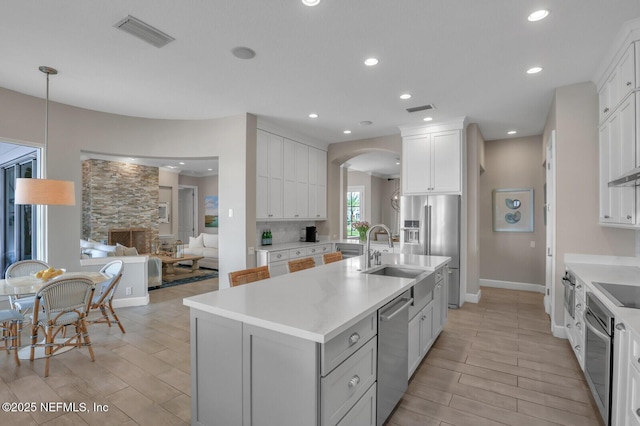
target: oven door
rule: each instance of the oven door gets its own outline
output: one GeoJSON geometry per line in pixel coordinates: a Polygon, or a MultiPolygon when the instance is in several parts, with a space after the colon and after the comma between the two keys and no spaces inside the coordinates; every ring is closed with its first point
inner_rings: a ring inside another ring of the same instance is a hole
{"type": "Polygon", "coordinates": [[[571,282],[571,281],[568,275],[565,275],[562,280],[564,287],[564,306],[568,313],[570,314],[571,318],[575,319],[575,283],[571,282]]]}
{"type": "Polygon", "coordinates": [[[611,372],[612,340],[604,328],[597,320],[589,309],[585,313],[586,332],[585,343],[586,348],[585,353],[585,377],[594,396],[595,401],[606,424],[610,425],[611,385],[611,372]]]}

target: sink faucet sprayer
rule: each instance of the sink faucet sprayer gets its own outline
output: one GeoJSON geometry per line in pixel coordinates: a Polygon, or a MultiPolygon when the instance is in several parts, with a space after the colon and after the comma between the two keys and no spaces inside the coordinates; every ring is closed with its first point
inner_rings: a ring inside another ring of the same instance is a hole
{"type": "MultiPolygon", "coordinates": [[[[371,268],[371,262],[373,255],[370,248],[370,235],[373,230],[378,227],[382,228],[387,232],[389,245],[390,248],[393,248],[393,242],[391,237],[391,233],[389,229],[386,225],[382,224],[372,225],[367,231],[366,236],[366,268],[371,268]]],[[[379,258],[377,254],[376,258],[376,262],[379,262],[379,258]]]]}

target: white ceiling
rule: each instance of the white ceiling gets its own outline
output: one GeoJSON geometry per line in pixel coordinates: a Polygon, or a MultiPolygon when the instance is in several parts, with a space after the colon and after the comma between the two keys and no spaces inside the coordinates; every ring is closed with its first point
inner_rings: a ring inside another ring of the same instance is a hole
{"type": "Polygon", "coordinates": [[[620,27],[626,21],[640,16],[640,0],[565,0],[561,1],[467,0],[323,0],[317,7],[306,7],[298,0],[182,0],[52,0],[3,1],[0,5],[0,87],[44,98],[44,75],[37,70],[43,64],[60,70],[51,80],[51,100],[85,108],[140,117],[183,119],[206,119],[250,112],[271,123],[328,143],[399,133],[398,126],[423,124],[424,113],[407,113],[405,108],[434,103],[434,123],[463,115],[478,124],[486,140],[507,138],[507,130],[517,129],[517,137],[541,134],[555,87],[591,80],[620,27]],[[129,13],[176,38],[161,50],[112,27],[129,13]],[[235,46],[247,46],[258,52],[253,60],[241,60],[229,53],[235,46]],[[528,13],[543,7],[551,9],[550,17],[537,23],[527,22],[528,13]],[[376,67],[364,67],[363,60],[372,55],[381,61],[376,67]],[[526,76],[525,70],[536,64],[544,68],[541,74],[526,76]],[[398,98],[406,91],[414,96],[406,102],[398,98]],[[374,122],[369,127],[357,124],[365,119],[374,122]],[[307,118],[312,111],[320,115],[316,120],[307,118]]]}

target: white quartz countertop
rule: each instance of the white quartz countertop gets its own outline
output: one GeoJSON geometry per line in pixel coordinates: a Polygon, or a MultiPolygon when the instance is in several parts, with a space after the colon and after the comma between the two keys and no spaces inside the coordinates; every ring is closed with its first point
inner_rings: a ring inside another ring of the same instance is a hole
{"type": "Polygon", "coordinates": [[[616,258],[596,256],[574,255],[568,255],[565,259],[565,264],[566,268],[573,272],[577,279],[587,286],[587,291],[594,293],[599,300],[603,302],[608,309],[613,313],[617,321],[623,321],[637,333],[640,334],[640,309],[620,307],[616,305],[604,294],[599,289],[593,285],[593,282],[609,283],[640,286],[640,261],[633,258],[616,258]]]}
{"type": "MultiPolygon", "coordinates": [[[[414,279],[364,274],[364,255],[329,264],[252,283],[208,293],[184,299],[184,304],[195,309],[320,343],[324,343],[412,287],[414,279]]],[[[449,262],[449,257],[395,254],[383,253],[381,259],[381,264],[403,265],[433,271],[449,262]]]]}
{"type": "MultiPolygon", "coordinates": [[[[314,242],[292,242],[276,244],[265,246],[259,246],[255,248],[257,252],[265,251],[269,252],[271,251],[295,249],[301,247],[308,247],[316,245],[330,244],[334,244],[338,243],[343,244],[357,244],[362,245],[366,244],[357,239],[340,239],[336,240],[322,240],[314,242]]],[[[370,242],[372,246],[376,246],[383,245],[388,246],[388,241],[380,241],[374,240],[370,242]]],[[[394,246],[399,247],[400,242],[394,242],[394,246]]]]}

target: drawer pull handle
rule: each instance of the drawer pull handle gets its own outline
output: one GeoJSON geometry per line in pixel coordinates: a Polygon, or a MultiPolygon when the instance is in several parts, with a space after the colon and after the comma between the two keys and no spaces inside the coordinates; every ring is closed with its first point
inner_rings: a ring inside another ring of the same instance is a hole
{"type": "Polygon", "coordinates": [[[577,321],[576,326],[578,329],[582,329],[582,326],[580,322],[578,322],[577,321]]]}
{"type": "Polygon", "coordinates": [[[581,351],[581,347],[580,345],[576,345],[575,348],[575,350],[579,352],[581,351]]]}
{"type": "Polygon", "coordinates": [[[350,380],[348,386],[350,388],[352,388],[358,385],[360,381],[360,379],[358,375],[354,375],[350,380]]]}
{"type": "Polygon", "coordinates": [[[627,88],[628,87],[632,85],[632,82],[631,81],[627,81],[626,84],[627,88]]]}
{"type": "Polygon", "coordinates": [[[604,215],[605,220],[606,219],[609,219],[611,217],[608,215],[604,215]]]}
{"type": "Polygon", "coordinates": [[[627,219],[630,220],[632,219],[632,216],[631,215],[627,215],[627,219]]]}
{"type": "Polygon", "coordinates": [[[580,285],[579,283],[576,287],[576,289],[581,289],[582,287],[581,283],[580,285]]]}
{"type": "Polygon", "coordinates": [[[569,322],[567,325],[566,323],[566,328],[571,328],[571,324],[569,322]]]}
{"type": "Polygon", "coordinates": [[[349,337],[348,341],[350,346],[356,344],[360,339],[360,335],[356,332],[349,337]]]}
{"type": "Polygon", "coordinates": [[[616,325],[616,329],[620,331],[625,331],[626,329],[625,325],[622,323],[620,323],[616,325]]]}
{"type": "Polygon", "coordinates": [[[605,108],[604,109],[604,113],[605,113],[609,112],[609,108],[607,107],[605,108]]]}
{"type": "Polygon", "coordinates": [[[581,309],[581,305],[579,302],[576,306],[576,309],[581,309]]]}

